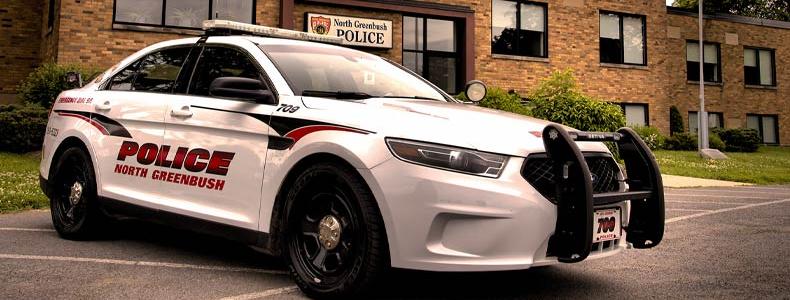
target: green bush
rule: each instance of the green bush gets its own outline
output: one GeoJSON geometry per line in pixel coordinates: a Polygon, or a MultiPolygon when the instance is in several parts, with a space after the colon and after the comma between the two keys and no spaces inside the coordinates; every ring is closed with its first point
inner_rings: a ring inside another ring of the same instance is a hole
{"type": "Polygon", "coordinates": [[[48,119],[48,110],[36,104],[28,104],[24,105],[0,105],[0,138],[0,151],[4,151],[22,153],[38,150],[40,150],[45,132],[48,119]]]}
{"type": "Polygon", "coordinates": [[[76,87],[66,83],[66,74],[69,72],[81,72],[84,83],[86,83],[101,72],[95,68],[74,65],[44,64],[33,71],[19,86],[17,91],[19,96],[24,102],[38,104],[46,108],[50,107],[54,99],[63,91],[76,87]]]}
{"type": "Polygon", "coordinates": [[[642,139],[651,150],[663,149],[666,138],[662,135],[656,127],[644,126],[634,126],[633,129],[642,139]]]}
{"type": "Polygon", "coordinates": [[[718,128],[713,131],[720,136],[726,145],[725,150],[731,152],[756,152],[759,146],[762,142],[757,131],[753,129],[739,128],[724,129],[718,128]]]}
{"type": "Polygon", "coordinates": [[[696,134],[681,132],[682,133],[677,133],[666,139],[665,147],[670,150],[675,150],[690,151],[698,149],[698,138],[696,134]]]}
{"type": "Polygon", "coordinates": [[[680,112],[677,107],[673,105],[673,106],[670,107],[670,135],[675,135],[673,134],[678,133],[685,132],[685,127],[682,116],[681,116],[680,112]]]}
{"type": "Polygon", "coordinates": [[[718,134],[711,132],[709,134],[709,148],[716,149],[721,151],[725,151],[726,149],[726,145],[724,141],[722,140],[718,134]]]}
{"type": "Polygon", "coordinates": [[[529,104],[530,114],[535,117],[566,125],[584,131],[615,131],[621,127],[625,126],[625,117],[620,107],[594,98],[579,92],[572,70],[556,71],[548,78],[541,82],[537,88],[529,94],[530,103],[529,104]]]}
{"type": "MultiPolygon", "coordinates": [[[[529,110],[521,101],[521,97],[516,93],[510,93],[498,87],[492,87],[487,90],[485,98],[476,105],[483,107],[496,109],[510,112],[525,115],[529,115],[529,110]]],[[[468,101],[468,100],[463,92],[456,97],[456,98],[463,101],[468,101]]]]}

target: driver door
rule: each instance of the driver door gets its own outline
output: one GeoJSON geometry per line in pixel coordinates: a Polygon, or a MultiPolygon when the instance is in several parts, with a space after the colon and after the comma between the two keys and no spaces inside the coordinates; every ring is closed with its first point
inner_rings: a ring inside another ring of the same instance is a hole
{"type": "Polygon", "coordinates": [[[277,103],[257,103],[253,101],[220,98],[210,95],[209,88],[214,80],[221,77],[240,77],[256,79],[266,82],[262,69],[247,49],[230,45],[212,44],[203,45],[185,94],[175,95],[168,101],[165,116],[165,131],[164,142],[175,155],[168,173],[157,175],[162,184],[165,205],[172,211],[233,226],[257,230],[265,159],[267,152],[269,127],[267,123],[277,103]]]}

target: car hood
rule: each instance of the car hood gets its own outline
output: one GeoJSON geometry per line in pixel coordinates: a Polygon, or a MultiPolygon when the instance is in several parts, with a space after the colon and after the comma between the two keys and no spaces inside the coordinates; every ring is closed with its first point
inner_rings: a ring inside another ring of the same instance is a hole
{"type": "MultiPolygon", "coordinates": [[[[551,122],[507,112],[475,106],[476,105],[426,100],[375,98],[358,101],[343,101],[309,97],[303,97],[303,102],[307,108],[343,111],[342,115],[353,116],[346,125],[373,131],[385,136],[449,145],[489,152],[518,156],[525,156],[531,153],[544,151],[543,141],[538,135],[551,122]]],[[[607,148],[601,143],[581,142],[577,143],[582,151],[608,152],[607,148]]]]}

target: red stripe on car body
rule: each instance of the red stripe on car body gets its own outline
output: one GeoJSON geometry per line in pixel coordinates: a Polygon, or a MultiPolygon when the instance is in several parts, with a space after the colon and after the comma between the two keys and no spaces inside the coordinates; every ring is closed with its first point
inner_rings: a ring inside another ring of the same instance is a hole
{"type": "Polygon", "coordinates": [[[109,132],[104,126],[97,122],[87,117],[81,115],[69,113],[57,112],[61,116],[65,116],[78,118],[92,125],[96,128],[104,135],[109,135],[109,132]]]}
{"type": "Polygon", "coordinates": [[[311,125],[294,129],[286,134],[284,136],[295,140],[291,146],[291,148],[302,138],[307,135],[315,132],[322,131],[340,131],[360,133],[365,134],[369,133],[365,131],[348,127],[337,126],[331,125],[311,125]]]}

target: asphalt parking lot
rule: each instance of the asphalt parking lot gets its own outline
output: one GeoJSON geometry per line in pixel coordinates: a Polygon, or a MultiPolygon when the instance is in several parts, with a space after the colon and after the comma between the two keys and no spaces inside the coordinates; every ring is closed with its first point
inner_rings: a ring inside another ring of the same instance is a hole
{"type": "MultiPolygon", "coordinates": [[[[513,272],[479,273],[435,273],[398,270],[391,273],[376,294],[383,298],[596,298],[604,299],[641,298],[770,298],[789,299],[790,292],[790,185],[726,188],[666,189],[667,223],[664,241],[659,247],[649,250],[629,250],[623,254],[598,260],[513,272]]],[[[295,299],[304,297],[293,285],[278,261],[243,246],[226,241],[138,222],[125,223],[112,238],[98,241],[76,242],[59,239],[52,229],[48,210],[0,215],[0,299],[114,299],[118,298],[179,299],[295,299]]]]}

